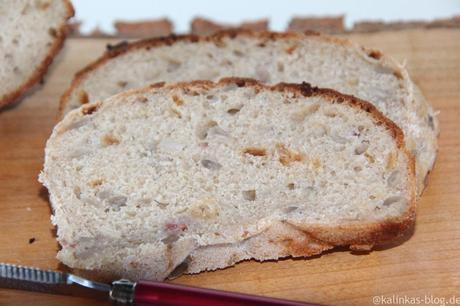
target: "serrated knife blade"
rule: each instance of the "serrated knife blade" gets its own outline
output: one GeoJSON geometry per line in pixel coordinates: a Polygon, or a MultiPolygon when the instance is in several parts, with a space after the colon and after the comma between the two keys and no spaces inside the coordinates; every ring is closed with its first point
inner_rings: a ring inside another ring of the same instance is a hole
{"type": "Polygon", "coordinates": [[[0,288],[7,288],[41,292],[46,293],[88,297],[92,298],[108,300],[111,286],[107,284],[90,281],[74,275],[66,273],[16,265],[0,263],[0,288]]]}
{"type": "Polygon", "coordinates": [[[114,281],[111,285],[92,281],[67,273],[0,263],[0,287],[67,295],[80,296],[109,300],[117,304],[144,306],[217,306],[317,306],[313,304],[231,292],[152,281],[139,281],[135,283],[124,279],[114,281]]]}

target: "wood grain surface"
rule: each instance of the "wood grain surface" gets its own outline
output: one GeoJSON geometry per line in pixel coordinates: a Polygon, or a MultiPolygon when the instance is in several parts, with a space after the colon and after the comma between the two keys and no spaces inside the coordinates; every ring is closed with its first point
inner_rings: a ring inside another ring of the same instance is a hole
{"type": "MultiPolygon", "coordinates": [[[[439,140],[439,155],[427,188],[418,204],[417,213],[417,222],[413,235],[391,246],[380,248],[368,254],[354,254],[347,250],[339,250],[309,259],[290,259],[262,263],[251,261],[241,263],[234,267],[219,271],[181,277],[173,282],[179,283],[332,305],[373,305],[372,297],[382,295],[388,298],[393,295],[424,298],[431,295],[438,298],[449,298],[455,294],[460,298],[460,49],[460,30],[434,29],[374,33],[370,34],[350,34],[350,38],[367,46],[377,48],[401,61],[405,60],[413,78],[436,109],[440,111],[441,134],[439,140]]],[[[2,111],[0,117],[0,261],[49,269],[66,270],[55,258],[58,247],[50,221],[50,209],[46,191],[36,180],[42,166],[45,143],[55,122],[59,98],[77,70],[100,55],[108,41],[100,39],[69,39],[63,51],[56,60],[46,78],[46,83],[14,106],[2,111]]],[[[88,299],[67,297],[0,289],[0,305],[105,305],[88,299]]]]}

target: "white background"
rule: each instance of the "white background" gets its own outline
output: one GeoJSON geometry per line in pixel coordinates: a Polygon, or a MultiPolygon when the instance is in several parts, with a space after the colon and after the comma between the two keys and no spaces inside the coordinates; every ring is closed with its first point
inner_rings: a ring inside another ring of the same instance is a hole
{"type": "Polygon", "coordinates": [[[350,27],[355,20],[372,19],[379,19],[387,21],[396,20],[409,20],[420,19],[425,20],[460,15],[460,0],[367,0],[259,0],[108,0],[72,0],[76,11],[76,18],[84,22],[82,31],[87,32],[97,26],[107,32],[113,32],[112,22],[116,19],[130,20],[169,17],[174,23],[176,32],[185,32],[189,30],[189,22],[195,16],[209,17],[217,21],[235,23],[247,19],[269,18],[271,30],[283,30],[292,16],[315,15],[331,15],[346,14],[346,26],[350,27]]]}

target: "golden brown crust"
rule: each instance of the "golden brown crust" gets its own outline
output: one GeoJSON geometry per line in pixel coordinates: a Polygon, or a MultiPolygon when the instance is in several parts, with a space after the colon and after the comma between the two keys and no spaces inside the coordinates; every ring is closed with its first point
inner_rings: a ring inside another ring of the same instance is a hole
{"type": "MultiPolygon", "coordinates": [[[[55,39],[48,53],[29,78],[28,80],[27,80],[14,91],[7,94],[0,99],[0,108],[7,105],[12,103],[34,85],[39,82],[46,73],[48,69],[54,58],[61,49],[63,45],[68,32],[68,26],[65,21],[58,30],[57,28],[55,35],[52,36],[56,38],[55,39]]],[[[63,0],[66,6],[67,12],[66,20],[67,20],[74,16],[75,11],[70,1],[68,0],[63,0]]]]}
{"type": "MultiPolygon", "coordinates": [[[[238,36],[252,37],[263,40],[272,40],[296,38],[314,37],[321,40],[339,45],[350,46],[354,44],[348,40],[322,35],[314,31],[305,31],[301,33],[292,32],[280,33],[276,32],[260,31],[261,32],[241,29],[227,29],[208,36],[188,35],[172,35],[165,37],[155,38],[142,40],[130,43],[123,41],[113,46],[108,46],[107,51],[99,58],[75,74],[70,86],[61,97],[59,109],[60,117],[62,118],[65,107],[69,100],[70,96],[73,91],[90,73],[106,63],[112,58],[140,49],[144,48],[148,50],[152,48],[163,46],[169,46],[177,42],[186,41],[193,43],[204,42],[212,42],[219,44],[223,38],[235,38],[238,36]]],[[[368,49],[363,49],[369,54],[376,51],[368,49]]]]}

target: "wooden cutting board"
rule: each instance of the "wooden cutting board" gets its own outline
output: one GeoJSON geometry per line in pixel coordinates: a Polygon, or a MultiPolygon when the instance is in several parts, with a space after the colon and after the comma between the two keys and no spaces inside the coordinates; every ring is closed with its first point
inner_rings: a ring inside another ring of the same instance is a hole
{"type": "MultiPolygon", "coordinates": [[[[245,262],[224,270],[181,277],[173,282],[184,284],[334,305],[372,305],[374,296],[424,297],[449,298],[455,294],[460,300],[460,29],[432,29],[348,35],[354,40],[367,46],[377,48],[401,61],[406,61],[412,76],[428,99],[440,113],[441,133],[439,140],[439,155],[427,189],[418,204],[416,229],[412,236],[390,247],[380,248],[370,254],[358,255],[346,250],[331,252],[309,259],[287,259],[276,262],[245,262]]],[[[102,53],[108,40],[98,39],[69,39],[63,51],[48,73],[45,85],[37,89],[18,104],[0,113],[0,262],[36,266],[41,268],[66,270],[54,257],[58,248],[50,221],[50,211],[46,191],[37,181],[37,176],[42,166],[44,145],[55,122],[59,97],[68,86],[75,72],[102,53]]],[[[0,305],[90,305],[97,304],[88,299],[64,297],[10,290],[0,290],[0,305]]]]}

